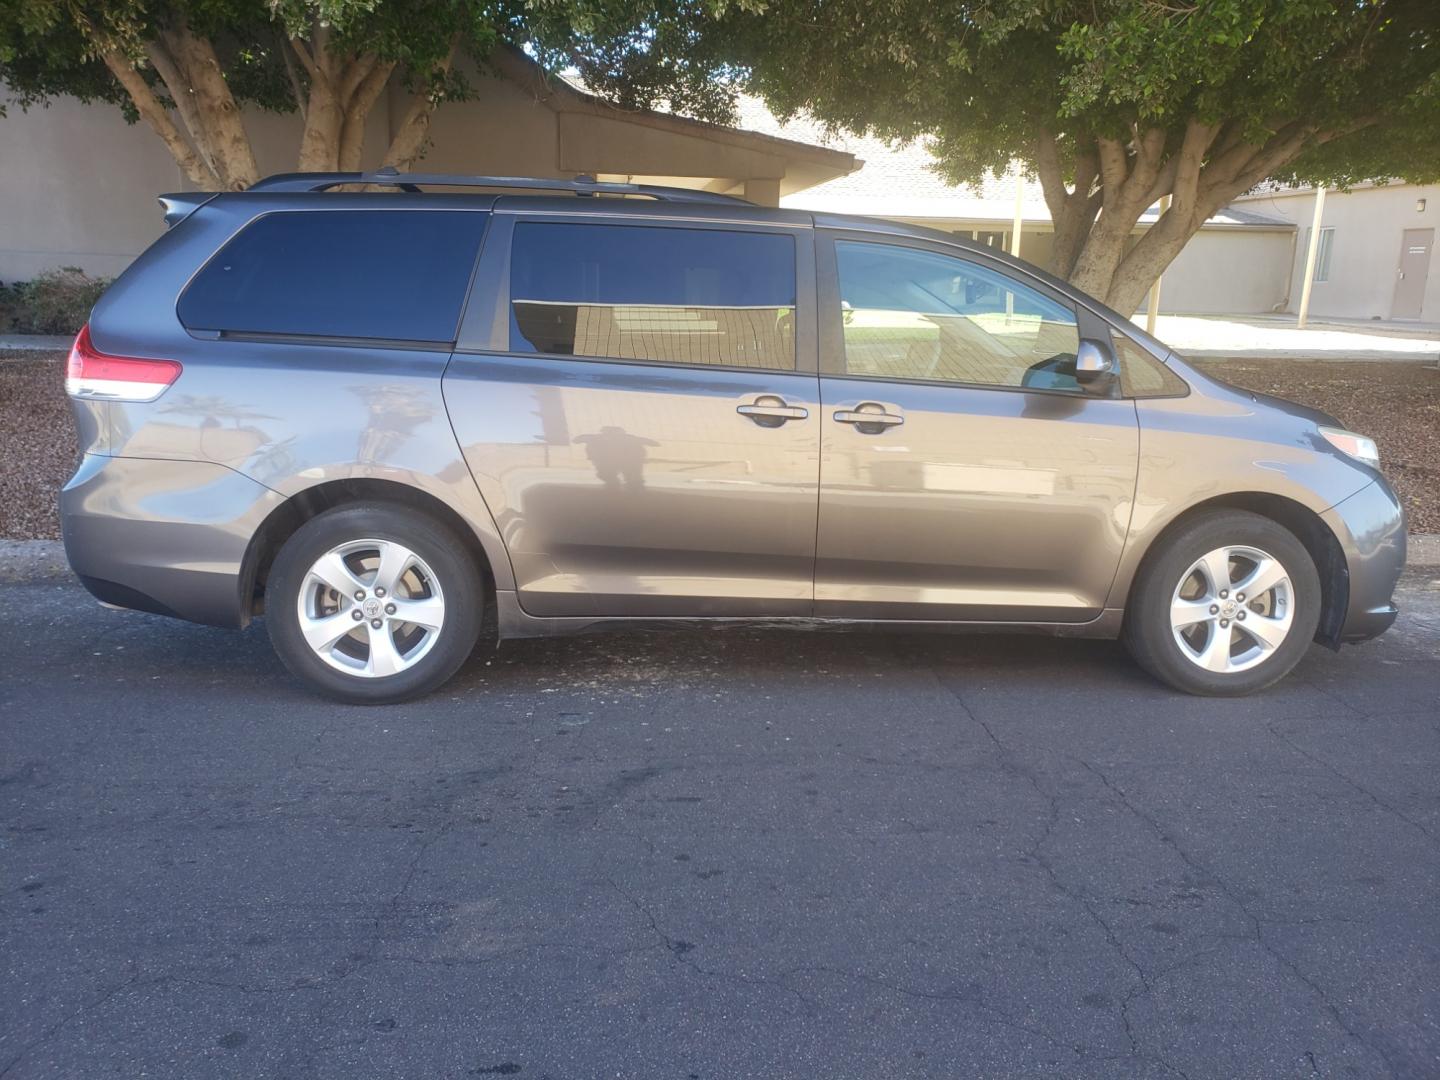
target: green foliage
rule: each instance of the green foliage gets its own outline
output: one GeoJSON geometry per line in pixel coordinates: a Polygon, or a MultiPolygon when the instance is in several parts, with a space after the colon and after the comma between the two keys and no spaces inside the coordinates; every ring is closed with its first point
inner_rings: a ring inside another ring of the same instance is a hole
{"type": "Polygon", "coordinates": [[[144,60],[146,42],[180,19],[213,43],[236,102],[284,112],[297,108],[293,79],[282,45],[288,35],[307,39],[322,26],[330,49],[394,61],[408,88],[424,87],[438,98],[459,99],[471,92],[460,73],[451,71],[436,86],[431,78],[456,41],[481,65],[496,42],[520,46],[555,70],[578,69],[591,85],[628,108],[662,108],[707,119],[727,119],[733,107],[734,88],[716,40],[704,32],[716,28],[715,16],[744,9],[725,0],[499,0],[483,4],[467,0],[0,0],[0,83],[21,108],[43,103],[58,95],[115,103],[135,120],[135,109],[96,55],[99,39],[121,43],[163,99],[164,89],[144,60]]]}
{"type": "Polygon", "coordinates": [[[88,317],[91,309],[110,283],[110,279],[98,279],[91,277],[78,267],[71,266],[45,272],[33,280],[0,287],[0,333],[69,334],[77,333],[88,317]]]}
{"type": "Polygon", "coordinates": [[[1165,127],[1175,148],[1189,119],[1227,124],[1236,137],[1259,144],[1289,123],[1331,134],[1364,123],[1364,130],[1314,146],[1283,170],[1286,177],[1332,183],[1384,176],[1430,182],[1440,176],[1440,4],[1427,0],[976,0],[942,4],[927,0],[777,0],[762,14],[732,11],[722,22],[729,57],[750,71],[750,84],[781,114],[805,109],[832,126],[899,139],[934,135],[946,172],[956,181],[974,180],[1014,159],[1035,163],[1035,138],[1042,129],[1059,133],[1062,153],[1072,154],[1099,134],[1126,139],[1137,129],[1165,127]]]}

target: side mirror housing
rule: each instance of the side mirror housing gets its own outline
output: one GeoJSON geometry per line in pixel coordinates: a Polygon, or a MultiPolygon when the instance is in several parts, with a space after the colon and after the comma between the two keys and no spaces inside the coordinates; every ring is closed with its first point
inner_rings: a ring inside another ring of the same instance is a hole
{"type": "Polygon", "coordinates": [[[1118,368],[1111,344],[1087,337],[1079,342],[1075,363],[1075,379],[1085,388],[1093,391],[1105,389],[1117,373],[1118,368]]]}

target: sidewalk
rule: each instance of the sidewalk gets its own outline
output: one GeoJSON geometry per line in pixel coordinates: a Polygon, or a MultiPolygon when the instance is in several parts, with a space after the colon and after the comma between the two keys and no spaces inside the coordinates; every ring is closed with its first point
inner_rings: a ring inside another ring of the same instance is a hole
{"type": "Polygon", "coordinates": [[[21,351],[61,351],[68,352],[74,340],[73,336],[12,334],[10,335],[0,335],[0,353],[8,350],[21,351]]]}
{"type": "MultiPolygon", "coordinates": [[[[1295,326],[1293,316],[1242,316],[1162,315],[1158,318],[1155,336],[1187,358],[1264,358],[1329,361],[1389,361],[1437,363],[1440,359],[1440,330],[1418,325],[1378,324],[1373,328],[1362,323],[1312,322],[1304,331],[1295,326]]],[[[1144,325],[1144,313],[1136,316],[1137,325],[1144,325]]]]}

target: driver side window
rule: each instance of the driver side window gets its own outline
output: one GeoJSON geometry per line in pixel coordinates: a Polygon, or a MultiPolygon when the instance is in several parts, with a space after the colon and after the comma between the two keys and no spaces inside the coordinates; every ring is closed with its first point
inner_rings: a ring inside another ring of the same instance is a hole
{"type": "Polygon", "coordinates": [[[836,241],[846,373],[850,375],[1014,388],[1081,391],[1073,372],[1079,337],[1074,310],[1043,294],[983,265],[927,251],[878,243],[836,241]]]}

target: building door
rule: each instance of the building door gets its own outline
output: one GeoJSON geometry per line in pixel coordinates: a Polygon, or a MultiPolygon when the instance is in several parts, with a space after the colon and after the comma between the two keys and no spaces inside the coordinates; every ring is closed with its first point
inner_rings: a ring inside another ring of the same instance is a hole
{"type": "Polygon", "coordinates": [[[1400,319],[1417,319],[1421,317],[1431,255],[1434,243],[1434,229],[1409,229],[1403,232],[1391,316],[1400,319]]]}

